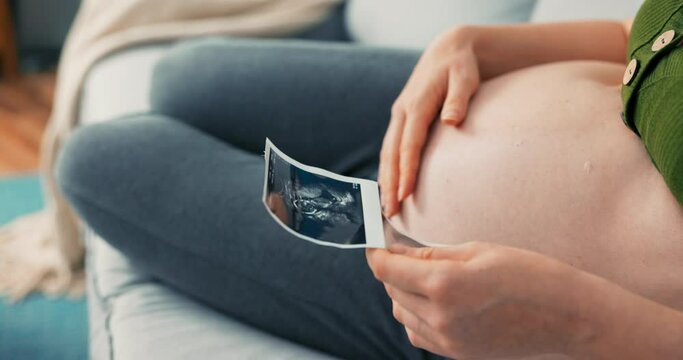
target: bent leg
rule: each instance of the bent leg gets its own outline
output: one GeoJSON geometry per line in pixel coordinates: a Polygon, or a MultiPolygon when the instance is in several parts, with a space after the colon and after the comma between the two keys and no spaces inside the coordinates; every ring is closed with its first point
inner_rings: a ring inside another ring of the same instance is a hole
{"type": "Polygon", "coordinates": [[[58,167],[58,179],[63,191],[81,216],[96,232],[128,256],[136,265],[183,292],[235,318],[277,335],[344,358],[423,358],[425,353],[411,346],[403,329],[392,317],[391,304],[381,284],[373,279],[362,250],[341,250],[314,245],[294,237],[279,227],[266,212],[261,201],[263,160],[261,156],[246,152],[181,123],[161,116],[143,115],[90,126],[77,131],[64,148],[58,167]]]}

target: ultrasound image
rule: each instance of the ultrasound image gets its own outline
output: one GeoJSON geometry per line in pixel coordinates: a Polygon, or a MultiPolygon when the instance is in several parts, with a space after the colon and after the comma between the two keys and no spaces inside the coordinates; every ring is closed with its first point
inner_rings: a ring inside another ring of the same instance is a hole
{"type": "Polygon", "coordinates": [[[363,211],[360,184],[344,182],[308,172],[288,163],[271,150],[269,160],[269,170],[266,186],[266,204],[276,217],[292,230],[302,235],[321,241],[339,244],[366,244],[363,211]]]}

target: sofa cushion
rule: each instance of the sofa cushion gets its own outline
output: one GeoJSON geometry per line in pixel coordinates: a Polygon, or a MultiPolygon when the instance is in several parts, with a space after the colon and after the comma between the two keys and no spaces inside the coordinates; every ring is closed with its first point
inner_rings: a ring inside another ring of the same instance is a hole
{"type": "Polygon", "coordinates": [[[597,19],[613,19],[620,20],[634,17],[637,11],[644,0],[602,0],[598,1],[592,0],[538,0],[531,17],[531,22],[546,22],[597,19]]]}
{"type": "Polygon", "coordinates": [[[495,24],[500,23],[511,23],[528,21],[536,0],[424,0],[420,1],[410,0],[349,0],[346,12],[346,20],[349,33],[354,40],[366,44],[420,49],[426,47],[434,37],[452,26],[469,23],[495,24]]]}

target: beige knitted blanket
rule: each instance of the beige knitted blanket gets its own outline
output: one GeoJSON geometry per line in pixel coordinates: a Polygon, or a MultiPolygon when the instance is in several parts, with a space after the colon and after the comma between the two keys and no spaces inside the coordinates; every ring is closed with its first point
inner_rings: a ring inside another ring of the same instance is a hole
{"type": "Polygon", "coordinates": [[[55,159],[75,123],[82,84],[89,70],[98,60],[115,51],[140,43],[215,34],[249,37],[266,36],[283,36],[312,25],[322,20],[339,0],[84,0],[66,42],[58,70],[57,85],[53,112],[43,141],[41,169],[46,206],[42,211],[19,219],[0,230],[0,293],[16,300],[35,290],[54,295],[68,294],[77,295],[83,293],[83,262],[84,248],[81,242],[78,220],[58,190],[53,173],[55,159]]]}

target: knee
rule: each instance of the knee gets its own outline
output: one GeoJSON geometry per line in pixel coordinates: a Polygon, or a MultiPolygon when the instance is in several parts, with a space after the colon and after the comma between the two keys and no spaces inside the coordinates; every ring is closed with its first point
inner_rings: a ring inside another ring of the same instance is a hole
{"type": "Polygon", "coordinates": [[[149,134],[146,116],[131,116],[81,127],[75,130],[61,148],[54,170],[57,184],[63,195],[81,219],[111,244],[117,247],[128,238],[116,235],[123,218],[130,210],[136,199],[135,195],[129,196],[131,175],[129,167],[140,147],[149,141],[144,140],[144,136],[155,136],[149,134]]]}
{"type": "Polygon", "coordinates": [[[117,143],[111,139],[114,135],[108,122],[80,127],[73,132],[61,149],[55,167],[55,176],[61,191],[71,200],[75,194],[88,193],[98,184],[101,177],[100,166],[108,160],[110,149],[117,143]]]}
{"type": "Polygon", "coordinates": [[[148,147],[153,141],[154,128],[163,126],[169,122],[161,118],[147,115],[127,117],[82,127],[75,130],[70,136],[60,151],[55,168],[55,175],[59,188],[69,201],[77,207],[79,201],[88,200],[108,201],[116,191],[117,183],[121,182],[129,171],[131,160],[135,158],[141,147],[148,147]]]}

